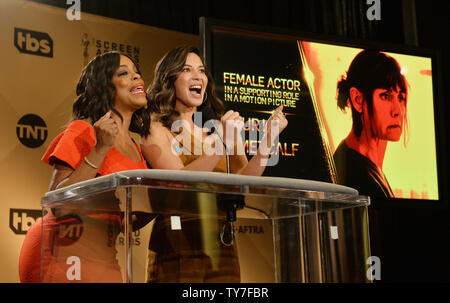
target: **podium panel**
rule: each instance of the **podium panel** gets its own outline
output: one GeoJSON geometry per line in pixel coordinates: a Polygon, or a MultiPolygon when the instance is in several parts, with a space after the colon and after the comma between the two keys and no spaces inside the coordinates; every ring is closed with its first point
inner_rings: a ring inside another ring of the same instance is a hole
{"type": "Polygon", "coordinates": [[[132,170],[101,177],[49,192],[42,198],[43,214],[42,235],[41,282],[113,282],[253,282],[369,282],[366,275],[370,250],[367,207],[371,204],[369,197],[359,195],[356,190],[338,185],[314,181],[272,177],[253,177],[210,172],[199,172],[168,170],[132,170]]]}

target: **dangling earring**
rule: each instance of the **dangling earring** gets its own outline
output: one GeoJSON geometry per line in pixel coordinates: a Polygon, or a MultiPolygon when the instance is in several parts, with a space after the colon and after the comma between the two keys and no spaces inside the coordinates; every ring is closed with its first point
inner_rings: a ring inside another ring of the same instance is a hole
{"type": "Polygon", "coordinates": [[[207,93],[205,90],[204,97],[202,104],[204,104],[206,102],[207,98],[207,93]]]}

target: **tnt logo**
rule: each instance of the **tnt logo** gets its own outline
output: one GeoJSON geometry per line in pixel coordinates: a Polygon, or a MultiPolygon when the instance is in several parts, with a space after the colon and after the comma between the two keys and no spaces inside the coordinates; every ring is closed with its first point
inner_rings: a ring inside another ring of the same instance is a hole
{"type": "Polygon", "coordinates": [[[17,124],[16,129],[16,133],[19,140],[22,144],[30,148],[36,148],[42,145],[45,141],[47,137],[48,133],[47,127],[43,119],[36,115],[32,114],[27,114],[20,119],[17,124]]]}
{"type": "Polygon", "coordinates": [[[63,246],[67,246],[72,244],[77,241],[82,236],[83,230],[83,225],[82,221],[80,217],[74,214],[69,214],[56,219],[57,224],[56,231],[56,238],[57,244],[63,246]]]}
{"type": "Polygon", "coordinates": [[[35,223],[38,218],[42,217],[42,210],[22,209],[10,209],[10,223],[9,225],[11,230],[16,234],[26,234],[30,227],[35,223]]]}
{"type": "Polygon", "coordinates": [[[47,57],[53,57],[53,41],[51,37],[46,33],[29,30],[18,28],[14,28],[14,44],[17,49],[22,53],[42,56],[47,57]]]}

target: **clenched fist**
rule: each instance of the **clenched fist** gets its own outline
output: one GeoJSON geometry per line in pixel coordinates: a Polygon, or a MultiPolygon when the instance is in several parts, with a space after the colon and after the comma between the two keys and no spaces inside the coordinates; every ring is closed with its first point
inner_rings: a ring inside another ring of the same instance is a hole
{"type": "Polygon", "coordinates": [[[241,142],[241,132],[244,126],[244,123],[238,111],[229,110],[222,116],[221,120],[223,131],[223,139],[228,149],[232,149],[241,142]],[[228,133],[232,131],[232,134],[228,133]]]}
{"type": "Polygon", "coordinates": [[[99,151],[108,152],[113,146],[115,142],[116,137],[119,132],[118,121],[117,123],[118,118],[113,118],[111,111],[108,111],[107,113],[94,123],[93,127],[95,132],[96,142],[95,148],[99,151]]]}
{"type": "Polygon", "coordinates": [[[283,105],[280,105],[279,107],[275,109],[273,113],[267,122],[266,127],[265,139],[267,143],[267,148],[271,148],[279,134],[285,129],[288,123],[288,122],[283,111],[283,105]]]}

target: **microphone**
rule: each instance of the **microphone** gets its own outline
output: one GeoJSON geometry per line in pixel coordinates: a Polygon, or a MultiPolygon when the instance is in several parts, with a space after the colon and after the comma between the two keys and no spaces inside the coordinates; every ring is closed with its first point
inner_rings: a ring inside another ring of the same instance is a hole
{"type": "MultiPolygon", "coordinates": [[[[220,208],[226,212],[226,221],[222,227],[220,234],[220,240],[225,246],[229,246],[233,245],[234,241],[234,229],[233,224],[236,220],[236,210],[244,208],[245,204],[244,198],[242,195],[222,194],[217,194],[217,202],[220,208]],[[229,234],[229,239],[225,240],[225,234],[229,234]],[[227,231],[227,224],[228,222],[229,231],[227,231]]],[[[197,108],[201,110],[196,112],[201,113],[201,118],[198,120],[194,112],[193,118],[194,124],[201,128],[205,127],[203,121],[217,120],[217,117],[215,113],[212,108],[204,106],[205,107],[197,108]]],[[[225,148],[227,168],[227,173],[230,174],[229,159],[228,149],[223,139],[219,133],[218,134],[220,139],[225,148]]],[[[216,132],[214,125],[210,129],[210,133],[216,132]]]]}
{"type": "MultiPolygon", "coordinates": [[[[215,113],[211,107],[210,107],[205,106],[200,108],[200,111],[196,111],[201,114],[201,116],[199,120],[197,117],[195,112],[193,116],[192,117],[194,124],[201,128],[205,127],[204,126],[204,122],[211,120],[217,120],[217,117],[215,113]]],[[[228,149],[223,139],[219,133],[217,132],[221,141],[225,148],[226,160],[227,172],[229,175],[230,171],[229,160],[229,156],[228,149]]],[[[212,133],[216,132],[214,125],[209,129],[211,134],[212,133]]]]}
{"type": "MultiPolygon", "coordinates": [[[[195,119],[195,115],[193,115],[193,121],[198,127],[203,128],[204,124],[203,121],[216,120],[217,118],[215,113],[211,107],[204,106],[202,107],[197,108],[197,112],[202,114],[201,118],[203,119],[195,119]],[[200,108],[200,112],[199,110],[200,108]]],[[[215,128],[213,127],[212,127],[211,130],[215,128]]]]}

